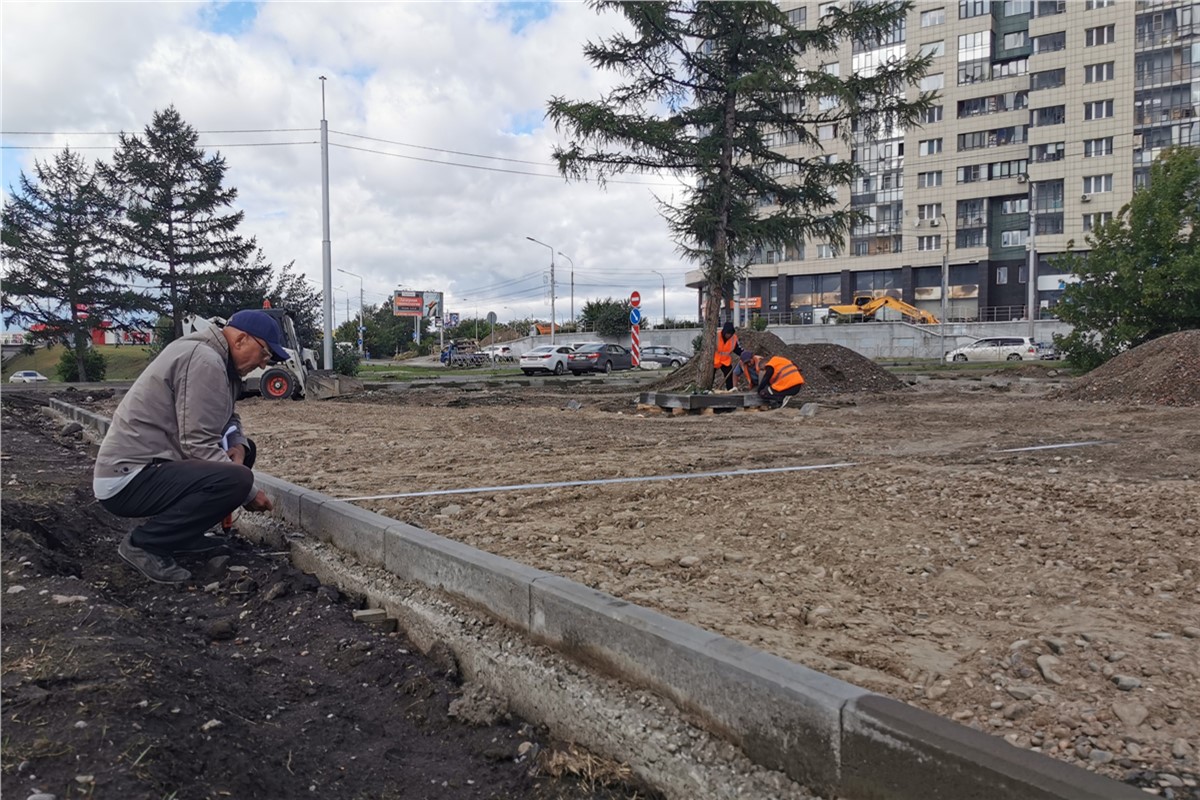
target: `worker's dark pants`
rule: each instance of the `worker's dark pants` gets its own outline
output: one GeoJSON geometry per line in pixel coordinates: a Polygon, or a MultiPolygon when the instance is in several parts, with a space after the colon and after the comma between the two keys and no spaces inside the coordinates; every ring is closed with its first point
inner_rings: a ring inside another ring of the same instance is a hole
{"type": "Polygon", "coordinates": [[[729,365],[723,365],[719,368],[724,379],[724,388],[730,391],[733,387],[733,368],[731,364],[729,365]]]}
{"type": "Polygon", "coordinates": [[[796,396],[804,384],[800,384],[778,392],[772,390],[769,386],[764,388],[759,394],[767,403],[773,406],[778,406],[782,404],[784,397],[796,396]]]}
{"type": "Polygon", "coordinates": [[[247,440],[244,464],[221,463],[194,459],[179,461],[160,461],[142,469],[128,486],[114,497],[99,502],[107,511],[121,517],[150,517],[131,531],[130,542],[136,547],[164,556],[202,537],[206,531],[247,501],[254,483],[252,469],[256,452],[253,442],[247,440]]]}

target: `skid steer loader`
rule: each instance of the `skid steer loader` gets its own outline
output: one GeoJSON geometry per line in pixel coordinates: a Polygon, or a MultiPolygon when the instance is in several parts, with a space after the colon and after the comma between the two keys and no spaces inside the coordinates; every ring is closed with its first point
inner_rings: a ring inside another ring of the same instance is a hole
{"type": "MultiPolygon", "coordinates": [[[[287,361],[252,371],[243,378],[243,395],[259,394],[268,399],[323,399],[362,390],[363,383],[355,378],[338,374],[331,370],[316,370],[316,353],[310,349],[304,348],[298,340],[292,315],[287,310],[266,307],[259,309],[276,319],[282,329],[284,349],[290,354],[287,361]]],[[[194,315],[184,316],[183,325],[185,335],[211,326],[224,327],[227,319],[219,317],[204,318],[194,315]]]]}

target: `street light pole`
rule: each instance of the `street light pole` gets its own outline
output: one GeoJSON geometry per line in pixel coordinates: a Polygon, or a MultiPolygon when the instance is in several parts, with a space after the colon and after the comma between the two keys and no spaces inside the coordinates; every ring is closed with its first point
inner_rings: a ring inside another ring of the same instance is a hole
{"type": "Polygon", "coordinates": [[[666,318],[666,307],[665,284],[665,276],[660,272],[656,270],[650,270],[655,274],[659,276],[662,282],[662,318],[661,323],[665,328],[666,318]]]}
{"type": "Polygon", "coordinates": [[[357,274],[337,267],[337,271],[359,278],[360,284],[360,304],[359,317],[358,346],[360,358],[364,355],[364,335],[365,333],[363,321],[364,300],[363,285],[363,277],[357,274]]]}
{"type": "Polygon", "coordinates": [[[947,216],[943,213],[941,215],[945,229],[943,234],[945,238],[941,270],[940,317],[939,334],[941,350],[939,361],[944,360],[946,351],[945,332],[946,319],[948,315],[948,301],[949,279],[948,267],[949,235],[947,216]]]}
{"type": "Polygon", "coordinates": [[[570,303],[571,321],[574,325],[575,320],[574,313],[573,288],[574,288],[574,269],[573,260],[568,256],[560,251],[558,254],[568,260],[571,266],[570,275],[570,286],[571,290],[570,295],[570,303]]]}
{"type": "Polygon", "coordinates": [[[527,239],[535,243],[548,248],[551,254],[550,277],[551,322],[551,335],[550,344],[555,344],[555,332],[556,328],[555,311],[555,263],[554,258],[555,252],[555,248],[530,236],[526,236],[527,239]]]}
{"type": "Polygon", "coordinates": [[[1038,263],[1035,240],[1036,234],[1036,185],[1032,180],[1027,178],[1029,186],[1029,233],[1028,238],[1029,260],[1027,272],[1027,298],[1028,334],[1031,341],[1036,339],[1035,325],[1038,311],[1037,304],[1037,296],[1036,275],[1038,263]]]}

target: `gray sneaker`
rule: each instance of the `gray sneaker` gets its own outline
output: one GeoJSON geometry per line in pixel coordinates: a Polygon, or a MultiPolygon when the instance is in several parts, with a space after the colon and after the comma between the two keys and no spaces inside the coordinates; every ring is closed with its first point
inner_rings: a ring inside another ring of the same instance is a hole
{"type": "Polygon", "coordinates": [[[118,554],[123,560],[150,580],[159,583],[169,584],[185,582],[191,578],[191,572],[177,565],[173,557],[157,555],[131,544],[130,535],[127,535],[118,547],[118,554]]]}
{"type": "Polygon", "coordinates": [[[783,408],[787,406],[792,396],[787,396],[782,399],[779,408],[783,408]]]}

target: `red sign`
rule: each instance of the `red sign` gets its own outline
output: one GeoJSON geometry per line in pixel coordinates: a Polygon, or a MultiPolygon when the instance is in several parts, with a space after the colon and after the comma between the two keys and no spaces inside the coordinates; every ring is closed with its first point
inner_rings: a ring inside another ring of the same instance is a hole
{"type": "Polygon", "coordinates": [[[640,303],[640,293],[636,291],[632,291],[630,298],[630,302],[631,306],[635,308],[639,307],[640,303]]]}
{"type": "Polygon", "coordinates": [[[411,291],[397,291],[393,297],[393,302],[394,316],[417,317],[422,317],[424,313],[423,306],[423,298],[421,292],[411,291]]]}

